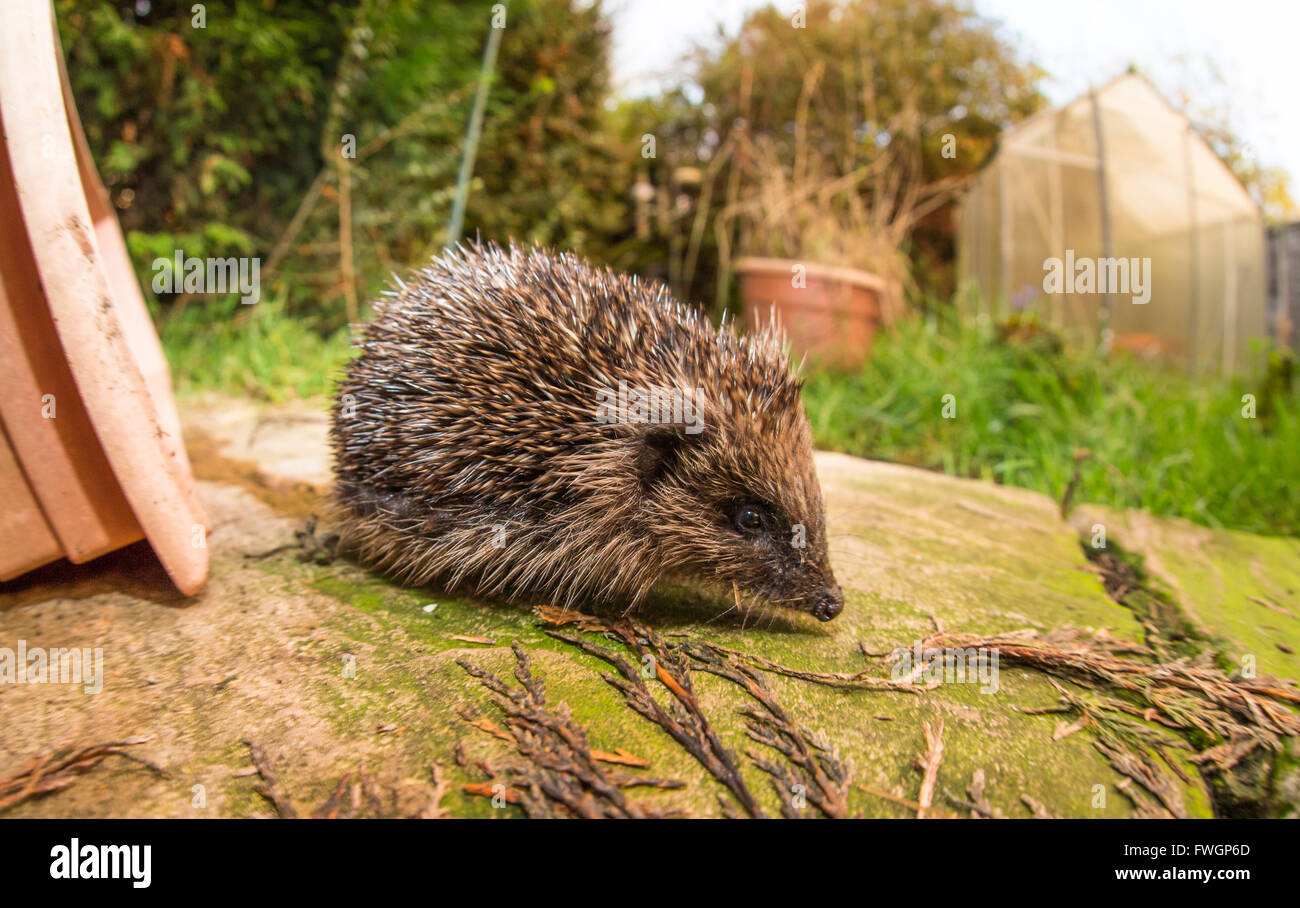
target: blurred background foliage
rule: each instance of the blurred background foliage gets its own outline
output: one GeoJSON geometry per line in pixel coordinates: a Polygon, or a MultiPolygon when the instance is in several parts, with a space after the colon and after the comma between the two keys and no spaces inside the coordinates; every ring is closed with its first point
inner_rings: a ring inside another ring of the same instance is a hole
{"type": "MultiPolygon", "coordinates": [[[[134,261],[147,287],[150,261],[180,249],[190,256],[261,256],[265,296],[322,332],[338,329],[349,315],[348,297],[371,298],[394,273],[426,259],[442,246],[468,113],[493,4],[443,0],[363,0],[359,3],[246,0],[204,4],[203,27],[196,27],[190,5],[58,0],[56,8],[73,88],[99,168],[119,213],[134,261]],[[349,205],[351,293],[344,274],[340,208],[349,205]],[[349,140],[356,157],[342,154],[349,140]]],[[[617,239],[626,208],[618,173],[624,168],[615,137],[605,129],[608,82],[608,26],[598,6],[581,9],[551,0],[514,0],[493,85],[466,219],[470,235],[561,245],[598,258],[617,239]]],[[[160,299],[164,307],[187,308],[189,299],[160,299]]],[[[218,305],[211,314],[221,321],[230,314],[218,305]]]]}
{"type": "MultiPolygon", "coordinates": [[[[1060,493],[1080,447],[1091,450],[1076,497],[1264,532],[1300,533],[1296,452],[1300,447],[1300,410],[1284,363],[1260,390],[1220,379],[1190,380],[1132,362],[1038,343],[1010,343],[996,325],[960,325],[953,316],[953,198],[995,150],[1000,130],[1042,108],[1039,67],[1020,58],[989,24],[952,0],[856,0],[808,5],[802,29],[771,8],[752,13],[739,32],[696,49],[660,94],[632,99],[612,95],[610,28],[603,0],[510,0],[469,197],[465,235],[549,245],[668,283],[679,297],[718,313],[734,299],[730,265],[743,254],[797,256],[887,270],[896,266],[918,318],[881,337],[860,373],[813,372],[805,396],[819,445],[1060,493]],[[1244,420],[1237,414],[1244,389],[1266,398],[1268,419],[1244,420]],[[966,419],[939,420],[937,400],[953,392],[966,419]],[[773,229],[771,210],[782,211],[791,229],[773,229]]],[[[444,246],[467,123],[494,4],[488,0],[234,0],[196,4],[121,0],[54,0],[76,102],[182,392],[211,389],[269,399],[328,394],[348,350],[348,323],[365,319],[367,301],[444,246]],[[262,262],[262,302],[151,293],[151,263],[180,249],[188,256],[255,256],[262,262]]],[[[1239,141],[1224,133],[1210,138],[1232,166],[1239,141]]]]}
{"type": "MultiPolygon", "coordinates": [[[[339,328],[391,275],[426,259],[443,245],[474,84],[494,6],[486,0],[362,0],[358,3],[249,0],[205,4],[201,28],[189,4],[55,0],[72,85],[93,151],[118,210],[143,280],[153,259],[181,249],[191,256],[260,255],[282,309],[325,332],[339,328]],[[351,238],[339,236],[342,204],[350,209],[351,238]],[[341,156],[345,135],[355,137],[356,158],[341,156]],[[351,280],[340,261],[349,252],[351,280]]],[[[726,299],[728,271],[718,260],[745,251],[745,219],[719,215],[755,190],[754,144],[765,144],[779,160],[793,160],[794,125],[805,103],[803,145],[841,175],[890,154],[888,173],[919,184],[968,175],[989,156],[1000,128],[1040,107],[1037,66],[1020,63],[985,22],[946,0],[869,0],[812,6],[802,29],[771,8],[755,12],[739,35],[690,55],[680,83],[651,98],[617,101],[611,96],[609,23],[602,2],[512,0],[491,90],[466,219],[466,235],[549,244],[667,281],[681,297],[718,309],[726,299]],[[942,157],[943,135],[959,134],[955,158],[942,157]],[[804,74],[818,65],[820,83],[806,92],[804,74]],[[646,135],[655,136],[654,157],[644,154],[646,135]]],[[[951,291],[952,232],[948,205],[901,239],[919,267],[916,284],[941,297],[951,291]]],[[[836,250],[790,250],[834,259],[836,250]]],[[[157,301],[184,310],[188,299],[157,301]]]]}

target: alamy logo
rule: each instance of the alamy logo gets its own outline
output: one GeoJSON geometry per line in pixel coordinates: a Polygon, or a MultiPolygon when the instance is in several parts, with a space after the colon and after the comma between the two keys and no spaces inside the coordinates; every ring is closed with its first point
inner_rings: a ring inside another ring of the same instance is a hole
{"type": "Polygon", "coordinates": [[[924,648],[921,641],[917,641],[911,649],[900,647],[891,652],[890,657],[896,660],[891,671],[892,681],[914,684],[942,683],[947,684],[963,683],[980,684],[980,693],[995,694],[999,688],[999,650],[995,648],[924,648]]]}
{"type": "Polygon", "coordinates": [[[1043,288],[1046,293],[1113,294],[1132,294],[1133,304],[1147,304],[1151,296],[1151,258],[1076,258],[1074,250],[1067,250],[1064,260],[1054,257],[1045,260],[1043,288]]]}
{"type": "Polygon", "coordinates": [[[28,647],[25,640],[19,640],[16,649],[0,646],[0,684],[82,684],[84,692],[91,694],[100,693],[103,685],[103,648],[54,648],[28,647]]]}
{"type": "Polygon", "coordinates": [[[72,838],[69,845],[56,845],[51,850],[50,876],[54,879],[130,879],[134,888],[148,888],[151,883],[151,845],[81,845],[78,838],[72,838]]]}
{"type": "Polygon", "coordinates": [[[685,434],[695,435],[703,431],[704,425],[700,412],[704,396],[704,388],[668,388],[652,386],[644,389],[629,386],[625,380],[620,380],[617,391],[611,388],[597,389],[595,421],[600,424],[655,424],[684,426],[685,434]]]}
{"type": "Polygon", "coordinates": [[[183,250],[177,249],[173,258],[155,258],[151,265],[154,275],[151,287],[156,293],[219,294],[239,292],[242,304],[253,304],[260,300],[260,258],[208,258],[186,257],[183,250]]]}

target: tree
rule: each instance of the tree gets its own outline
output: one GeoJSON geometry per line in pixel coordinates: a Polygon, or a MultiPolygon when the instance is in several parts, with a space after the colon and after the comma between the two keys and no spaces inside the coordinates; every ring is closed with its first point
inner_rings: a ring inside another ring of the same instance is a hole
{"type": "MultiPolygon", "coordinates": [[[[883,227],[899,227],[903,245],[914,243],[928,213],[947,203],[951,190],[988,158],[1003,127],[1036,111],[1044,102],[1035,85],[1043,73],[1035,66],[1020,63],[989,22],[948,0],[848,0],[810,6],[792,18],[770,6],[752,13],[735,36],[722,36],[719,50],[699,49],[690,57],[691,80],[700,90],[697,102],[683,107],[679,90],[664,105],[677,111],[677,119],[656,129],[669,160],[660,169],[660,177],[690,163],[712,175],[714,191],[705,190],[715,221],[725,209],[762,196],[764,186],[777,178],[793,193],[817,181],[849,181],[848,190],[821,207],[831,216],[860,204],[884,213],[883,227]]],[[[771,225],[737,224],[714,234],[725,258],[738,243],[767,242],[771,225]]],[[[832,221],[823,229],[812,223],[798,224],[799,235],[831,237],[848,233],[832,221]]],[[[879,262],[844,261],[853,251],[827,248],[826,254],[841,263],[880,268],[879,262]]],[[[698,293],[697,275],[682,267],[680,291],[698,293]]],[[[948,245],[951,260],[951,229],[939,221],[935,239],[948,245]]],[[[686,244],[683,260],[707,258],[716,249],[696,251],[686,244]]]]}

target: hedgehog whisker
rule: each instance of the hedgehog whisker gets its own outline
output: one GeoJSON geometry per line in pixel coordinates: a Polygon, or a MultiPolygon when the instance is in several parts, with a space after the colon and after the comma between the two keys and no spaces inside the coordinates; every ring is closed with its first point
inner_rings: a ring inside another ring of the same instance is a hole
{"type": "Polygon", "coordinates": [[[719,620],[734,611],[739,610],[739,602],[730,606],[722,612],[703,622],[704,627],[719,620]]]}
{"type": "Polygon", "coordinates": [[[734,581],[732,582],[733,590],[733,605],[714,617],[703,623],[706,625],[711,624],[725,616],[731,612],[741,609],[740,594],[738,584],[734,581]]]}
{"type": "Polygon", "coordinates": [[[775,620],[777,609],[767,605],[763,610],[763,614],[760,616],[760,620],[764,617],[768,618],[764,629],[770,630],[775,620]]]}

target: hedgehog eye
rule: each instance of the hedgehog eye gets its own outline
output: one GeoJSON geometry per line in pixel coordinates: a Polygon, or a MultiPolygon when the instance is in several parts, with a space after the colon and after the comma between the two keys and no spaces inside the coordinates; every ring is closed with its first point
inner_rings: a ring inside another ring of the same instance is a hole
{"type": "Polygon", "coordinates": [[[740,532],[750,534],[760,531],[766,522],[767,515],[765,510],[759,506],[751,503],[740,504],[733,514],[733,523],[740,532]]]}

